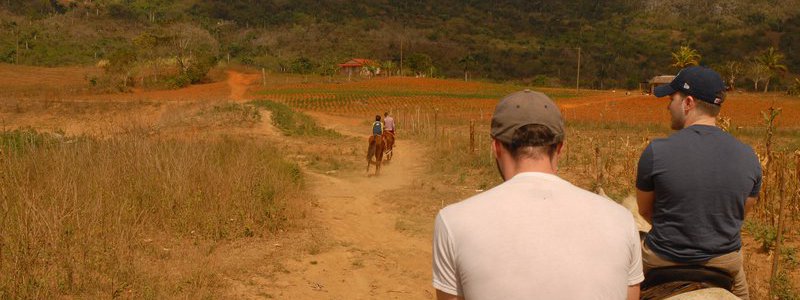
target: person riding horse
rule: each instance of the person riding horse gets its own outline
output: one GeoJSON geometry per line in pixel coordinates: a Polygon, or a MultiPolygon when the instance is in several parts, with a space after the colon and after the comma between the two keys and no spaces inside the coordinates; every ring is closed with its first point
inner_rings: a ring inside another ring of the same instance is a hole
{"type": "Polygon", "coordinates": [[[383,134],[383,125],[381,121],[381,117],[380,115],[376,115],[375,117],[375,121],[372,126],[372,132],[373,136],[379,136],[383,134]]]}

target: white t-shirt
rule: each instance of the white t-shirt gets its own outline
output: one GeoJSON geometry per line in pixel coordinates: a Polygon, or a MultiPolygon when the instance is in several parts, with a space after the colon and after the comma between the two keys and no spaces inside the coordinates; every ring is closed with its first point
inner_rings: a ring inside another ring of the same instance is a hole
{"type": "Polygon", "coordinates": [[[643,279],[640,242],[632,214],[621,206],[605,198],[579,188],[554,175],[542,173],[521,173],[497,187],[458,203],[450,205],[440,211],[435,222],[433,249],[433,287],[446,293],[473,299],[626,299],[628,286],[640,283],[643,279]]]}

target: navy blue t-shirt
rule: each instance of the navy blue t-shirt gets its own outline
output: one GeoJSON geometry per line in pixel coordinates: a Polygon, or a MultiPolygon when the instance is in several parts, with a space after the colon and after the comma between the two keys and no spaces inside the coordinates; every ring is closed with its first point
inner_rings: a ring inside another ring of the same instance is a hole
{"type": "Polygon", "coordinates": [[[643,191],[653,191],[655,196],[652,219],[653,227],[645,241],[654,252],[674,262],[687,263],[702,262],[721,255],[739,250],[741,246],[740,232],[745,213],[744,209],[746,198],[758,196],[761,185],[761,166],[753,149],[715,126],[695,125],[681,130],[667,138],[653,140],[641,155],[638,167],[636,187],[643,191]]]}

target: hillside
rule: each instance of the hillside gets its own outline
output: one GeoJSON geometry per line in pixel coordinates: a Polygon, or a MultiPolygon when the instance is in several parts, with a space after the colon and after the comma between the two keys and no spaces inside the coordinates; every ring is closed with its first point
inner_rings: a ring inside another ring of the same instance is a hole
{"type": "Polygon", "coordinates": [[[280,72],[335,74],[337,64],[353,57],[364,57],[379,60],[383,69],[395,74],[402,68],[403,74],[458,78],[469,77],[503,81],[512,80],[543,86],[574,86],[578,62],[578,47],[581,55],[581,86],[588,88],[636,88],[640,82],[655,75],[676,72],[671,53],[687,44],[701,55],[700,64],[712,66],[732,75],[734,86],[755,89],[754,81],[764,81],[764,72],[752,67],[752,60],[774,46],[785,58],[781,61],[789,71],[771,73],[770,90],[785,90],[793,84],[794,74],[800,72],[800,0],[745,1],[627,0],[605,1],[408,1],[386,0],[353,1],[349,0],[308,1],[202,0],[160,1],[129,0],[55,1],[0,1],[0,62],[50,66],[95,64],[104,59],[111,61],[111,71],[120,76],[108,80],[127,85],[181,86],[203,80],[203,76],[215,62],[236,62],[280,72]],[[739,63],[736,68],[728,68],[731,62],[739,63]]]}

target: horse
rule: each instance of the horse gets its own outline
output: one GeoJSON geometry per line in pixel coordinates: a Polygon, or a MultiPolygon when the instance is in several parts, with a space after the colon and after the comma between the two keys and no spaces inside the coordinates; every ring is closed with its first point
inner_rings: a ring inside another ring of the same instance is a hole
{"type": "Polygon", "coordinates": [[[369,139],[369,143],[366,160],[367,158],[367,174],[369,174],[370,164],[375,164],[376,168],[375,176],[379,175],[385,149],[385,145],[384,136],[382,135],[376,140],[376,135],[372,135],[369,139]],[[374,155],[375,161],[372,160],[374,155]]]}
{"type": "Polygon", "coordinates": [[[383,139],[385,144],[384,147],[384,154],[386,157],[387,162],[392,160],[393,155],[393,148],[395,141],[395,134],[389,131],[385,131],[383,135],[383,139]]]}

